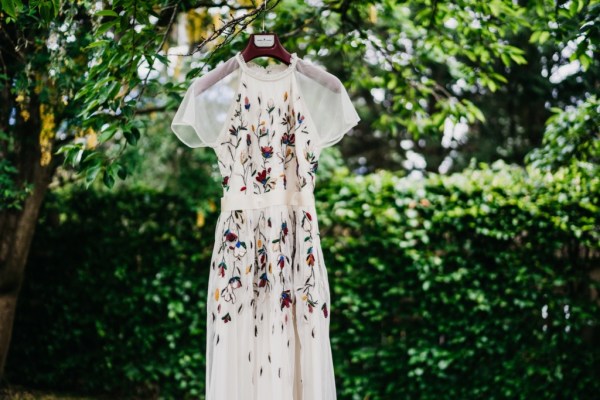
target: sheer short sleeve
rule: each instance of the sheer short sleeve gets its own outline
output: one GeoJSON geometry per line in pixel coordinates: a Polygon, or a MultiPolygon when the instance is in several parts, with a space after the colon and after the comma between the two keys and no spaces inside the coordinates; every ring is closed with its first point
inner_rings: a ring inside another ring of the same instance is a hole
{"type": "Polygon", "coordinates": [[[332,146],[337,143],[359,123],[360,118],[353,104],[343,83],[335,76],[328,72],[323,68],[304,61],[298,63],[298,83],[316,129],[319,140],[318,147],[323,148],[332,146]]]}
{"type": "Polygon", "coordinates": [[[207,147],[215,147],[224,127],[228,111],[233,104],[239,81],[239,69],[235,70],[228,69],[226,65],[220,67],[193,81],[186,92],[171,123],[171,128],[180,141],[190,148],[207,147]]]}

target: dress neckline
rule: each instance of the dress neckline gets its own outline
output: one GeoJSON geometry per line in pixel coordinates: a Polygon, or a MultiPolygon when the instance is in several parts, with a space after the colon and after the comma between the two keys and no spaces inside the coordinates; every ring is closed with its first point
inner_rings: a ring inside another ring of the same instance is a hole
{"type": "Polygon", "coordinates": [[[240,51],[238,51],[235,56],[241,68],[249,75],[257,79],[266,80],[275,80],[287,75],[292,72],[295,68],[297,60],[297,55],[294,51],[291,55],[290,65],[280,64],[270,64],[265,67],[251,60],[247,62],[243,59],[240,51]]]}

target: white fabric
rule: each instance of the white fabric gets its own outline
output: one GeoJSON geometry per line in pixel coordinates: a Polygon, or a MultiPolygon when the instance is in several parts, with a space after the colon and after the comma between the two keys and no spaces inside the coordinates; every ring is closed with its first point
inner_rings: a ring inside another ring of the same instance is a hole
{"type": "Polygon", "coordinates": [[[246,62],[238,53],[191,84],[173,120],[172,128],[181,141],[190,147],[210,146],[216,152],[223,190],[220,214],[216,224],[206,303],[206,400],[336,400],[336,388],[329,332],[332,305],[314,197],[320,150],[339,141],[359,120],[341,81],[323,69],[292,55],[292,63],[263,67],[252,61],[246,62]]]}
{"type": "Polygon", "coordinates": [[[303,95],[320,140],[319,144],[320,148],[329,147],[339,142],[347,132],[360,121],[359,117],[342,82],[336,77],[317,66],[308,66],[306,61],[301,61],[299,67],[300,72],[296,74],[299,87],[303,95]],[[327,74],[329,80],[325,82],[317,76],[327,74]]]}
{"type": "Polygon", "coordinates": [[[322,67],[297,57],[294,52],[291,65],[279,64],[269,65],[265,68],[253,61],[244,62],[239,54],[219,66],[214,70],[194,80],[186,92],[171,125],[172,130],[185,145],[192,148],[218,146],[217,139],[223,136],[227,128],[224,124],[234,110],[229,109],[234,100],[235,92],[239,91],[240,79],[242,69],[261,76],[265,80],[271,80],[278,77],[278,72],[289,72],[293,73],[314,127],[315,133],[319,138],[317,144],[319,148],[329,147],[339,142],[361,120],[342,82],[322,67]],[[241,59],[241,63],[232,63],[237,59],[241,59]]]}
{"type": "Polygon", "coordinates": [[[249,195],[243,194],[229,194],[221,198],[221,210],[224,211],[255,209],[266,207],[282,205],[303,206],[305,207],[314,206],[315,202],[313,193],[308,191],[304,192],[292,191],[278,191],[265,193],[249,195]]]}
{"type": "Polygon", "coordinates": [[[173,131],[184,144],[191,148],[204,147],[213,147],[217,145],[216,140],[224,128],[224,124],[227,118],[227,111],[234,100],[234,96],[239,84],[240,70],[237,69],[198,94],[198,87],[202,85],[207,75],[196,79],[187,90],[172,122],[171,127],[173,131]]]}

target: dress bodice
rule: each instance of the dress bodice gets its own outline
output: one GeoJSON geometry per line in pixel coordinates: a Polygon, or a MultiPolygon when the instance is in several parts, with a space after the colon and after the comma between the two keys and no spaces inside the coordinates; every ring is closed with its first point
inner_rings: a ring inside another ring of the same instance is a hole
{"type": "Polygon", "coordinates": [[[315,178],[318,167],[319,150],[309,115],[293,73],[297,59],[294,53],[290,65],[278,64],[266,68],[251,62],[247,64],[239,53],[236,58],[240,64],[241,75],[235,97],[228,114],[225,125],[217,140],[216,150],[222,177],[223,197],[242,193],[246,195],[282,191],[312,192],[315,186],[315,178]]]}

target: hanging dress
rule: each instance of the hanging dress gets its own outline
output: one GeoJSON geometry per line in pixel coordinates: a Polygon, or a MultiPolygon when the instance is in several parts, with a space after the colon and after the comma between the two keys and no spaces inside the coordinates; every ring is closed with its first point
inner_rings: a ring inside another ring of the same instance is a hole
{"type": "Polygon", "coordinates": [[[188,89],[172,122],[172,130],[183,143],[191,148],[210,147],[216,152],[223,190],[209,274],[207,306],[206,367],[206,400],[332,400],[337,398],[329,335],[331,304],[328,277],[320,241],[318,220],[313,194],[321,150],[337,143],[360,119],[341,81],[323,68],[302,59],[293,52],[290,64],[275,64],[264,67],[252,61],[246,62],[239,52],[206,74],[194,80],[188,89]]]}

